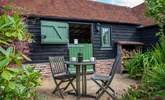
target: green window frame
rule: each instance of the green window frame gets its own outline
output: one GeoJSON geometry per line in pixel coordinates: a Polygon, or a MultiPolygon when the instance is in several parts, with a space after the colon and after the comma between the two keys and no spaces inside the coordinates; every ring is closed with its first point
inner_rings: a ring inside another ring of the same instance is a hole
{"type": "Polygon", "coordinates": [[[101,29],[101,47],[104,48],[111,48],[111,28],[107,26],[102,26],[101,29]]]}

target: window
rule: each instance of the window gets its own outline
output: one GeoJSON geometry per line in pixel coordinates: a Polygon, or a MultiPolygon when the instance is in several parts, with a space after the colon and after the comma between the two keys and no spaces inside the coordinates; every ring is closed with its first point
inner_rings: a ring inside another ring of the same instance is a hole
{"type": "Polygon", "coordinates": [[[111,47],[111,38],[110,34],[111,32],[110,27],[101,27],[101,41],[102,43],[101,44],[103,48],[107,48],[111,47]]]}

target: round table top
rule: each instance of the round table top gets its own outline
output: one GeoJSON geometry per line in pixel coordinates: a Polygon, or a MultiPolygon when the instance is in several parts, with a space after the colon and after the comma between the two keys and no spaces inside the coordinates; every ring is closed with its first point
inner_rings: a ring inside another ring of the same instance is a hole
{"type": "Polygon", "coordinates": [[[92,65],[96,64],[96,61],[85,61],[81,62],[75,61],[64,61],[65,64],[76,65],[92,65]]]}

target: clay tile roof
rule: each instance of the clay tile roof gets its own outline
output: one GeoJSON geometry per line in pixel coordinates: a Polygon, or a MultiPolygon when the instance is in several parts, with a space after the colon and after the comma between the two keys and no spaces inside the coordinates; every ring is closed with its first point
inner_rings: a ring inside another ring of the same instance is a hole
{"type": "Polygon", "coordinates": [[[145,26],[147,26],[155,24],[154,20],[150,19],[152,18],[146,17],[145,12],[145,10],[146,8],[144,3],[143,3],[139,5],[133,8],[132,7],[133,12],[138,18],[140,23],[144,25],[145,26]]]}
{"type": "Polygon", "coordinates": [[[84,0],[14,0],[13,3],[14,6],[24,9],[23,14],[27,14],[41,16],[58,17],[74,19],[91,20],[103,21],[112,22],[127,23],[136,24],[140,24],[142,23],[139,19],[134,12],[135,10],[136,12],[136,7],[133,11],[131,8],[113,5],[109,4],[99,3],[94,1],[84,0]]]}

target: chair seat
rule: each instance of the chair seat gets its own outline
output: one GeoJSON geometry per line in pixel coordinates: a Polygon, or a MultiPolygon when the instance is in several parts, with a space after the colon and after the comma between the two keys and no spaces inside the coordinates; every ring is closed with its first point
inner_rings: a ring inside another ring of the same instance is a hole
{"type": "Polygon", "coordinates": [[[93,74],[95,75],[92,75],[92,79],[94,80],[98,80],[107,81],[111,79],[111,76],[105,76],[97,74],[93,74]]]}
{"type": "Polygon", "coordinates": [[[92,79],[100,88],[97,90],[96,95],[96,100],[97,100],[105,93],[106,93],[113,99],[111,100],[116,100],[117,99],[115,95],[115,91],[110,87],[110,85],[113,79],[116,72],[117,68],[118,67],[120,63],[119,64],[120,60],[120,57],[121,59],[120,55],[117,55],[114,62],[109,74],[107,75],[109,76],[104,76],[98,73],[94,73],[92,77],[92,79]]]}
{"type": "Polygon", "coordinates": [[[58,80],[67,80],[72,78],[76,78],[76,75],[74,74],[61,74],[63,75],[58,75],[56,76],[55,74],[54,78],[58,80]]]}
{"type": "Polygon", "coordinates": [[[53,92],[52,92],[53,94],[57,92],[60,94],[63,99],[64,99],[64,95],[63,94],[66,89],[70,86],[72,86],[73,89],[76,93],[76,89],[72,82],[73,82],[73,81],[76,77],[76,75],[72,74],[69,73],[67,69],[67,67],[64,63],[64,56],[57,56],[53,57],[49,57],[49,60],[52,74],[55,84],[55,88],[53,92]],[[64,83],[67,83],[65,87],[64,86],[62,87],[60,86],[64,83]],[[59,82],[56,81],[58,80],[59,82]]]}

